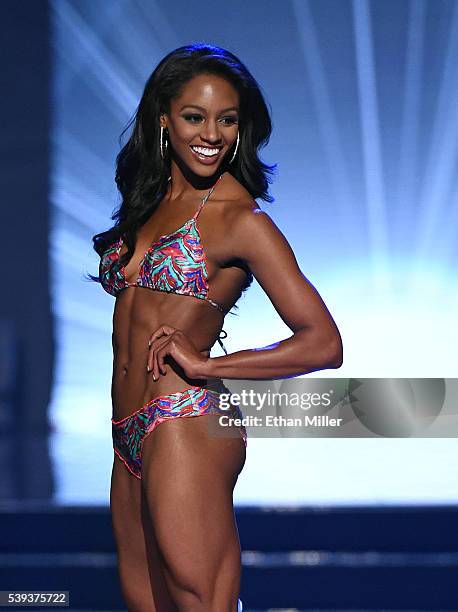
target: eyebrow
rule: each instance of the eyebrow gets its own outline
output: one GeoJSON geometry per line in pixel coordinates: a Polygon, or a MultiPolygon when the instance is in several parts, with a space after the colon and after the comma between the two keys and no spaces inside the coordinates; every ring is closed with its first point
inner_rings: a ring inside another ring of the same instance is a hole
{"type": "MultiPolygon", "coordinates": [[[[207,111],[203,108],[197,105],[191,105],[193,104],[189,105],[184,105],[180,110],[180,112],[186,108],[191,107],[189,108],[194,108],[198,109],[203,112],[205,112],[207,111]]],[[[230,107],[219,111],[222,113],[234,110],[238,112],[238,108],[236,107],[230,107]]]]}

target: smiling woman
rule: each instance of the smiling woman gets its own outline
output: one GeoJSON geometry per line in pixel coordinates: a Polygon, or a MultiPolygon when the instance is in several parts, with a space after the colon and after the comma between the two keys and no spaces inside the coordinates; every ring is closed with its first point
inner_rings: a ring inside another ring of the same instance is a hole
{"type": "Polygon", "coordinates": [[[123,198],[114,227],[92,238],[100,259],[98,281],[116,299],[113,317],[112,427],[114,455],[110,500],[121,584],[128,608],[163,612],[181,610],[232,612],[242,607],[239,599],[241,555],[232,502],[233,490],[245,462],[246,434],[237,405],[221,406],[222,378],[264,379],[289,377],[325,368],[339,367],[343,358],[339,332],[323,301],[301,272],[287,240],[254,199],[272,200],[267,191],[270,168],[259,159],[258,149],[267,143],[272,129],[269,113],[256,81],[238,58],[226,50],[202,43],[175,49],[160,62],[147,82],[134,118],[132,135],[117,157],[116,182],[123,198]],[[255,276],[293,335],[260,350],[255,348],[213,358],[209,354],[221,331],[224,320],[255,276]],[[235,416],[229,428],[221,422],[235,416]]]}
{"type": "Polygon", "coordinates": [[[167,119],[165,115],[161,117],[161,127],[165,130],[173,145],[173,152],[191,165],[203,164],[213,168],[235,143],[234,158],[239,138],[238,124],[239,108],[239,96],[237,90],[224,78],[210,74],[204,74],[194,77],[183,91],[179,102],[172,99],[167,119]],[[230,106],[223,108],[218,106],[220,99],[229,102],[230,106]],[[195,160],[189,159],[189,149],[195,160]],[[198,99],[202,105],[194,103],[198,99]]]}

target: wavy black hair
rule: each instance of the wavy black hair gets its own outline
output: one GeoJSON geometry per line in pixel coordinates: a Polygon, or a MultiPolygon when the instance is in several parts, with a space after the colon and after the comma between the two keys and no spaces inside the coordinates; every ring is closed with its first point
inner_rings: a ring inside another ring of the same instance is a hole
{"type": "MultiPolygon", "coordinates": [[[[120,136],[120,147],[123,136],[133,123],[132,134],[117,156],[115,181],[122,198],[121,204],[111,217],[116,222],[112,228],[92,237],[94,250],[102,257],[105,250],[122,236],[128,250],[120,259],[119,264],[125,267],[135,251],[137,230],[147,221],[166,193],[171,164],[170,154],[162,158],[160,152],[160,114],[170,113],[170,102],[179,96],[184,85],[193,78],[201,74],[211,74],[223,77],[231,83],[239,93],[239,147],[235,160],[229,165],[225,159],[219,172],[228,171],[245,187],[252,197],[273,203],[273,199],[268,192],[268,185],[276,168],[276,164],[270,166],[259,159],[258,151],[268,143],[272,129],[270,114],[259,85],[244,65],[234,54],[223,48],[204,43],[195,43],[174,49],[162,59],[148,79],[137,109],[120,136]]],[[[243,287],[242,292],[251,284],[252,277],[243,287]]],[[[99,278],[89,274],[90,279],[98,282],[99,278]]]]}

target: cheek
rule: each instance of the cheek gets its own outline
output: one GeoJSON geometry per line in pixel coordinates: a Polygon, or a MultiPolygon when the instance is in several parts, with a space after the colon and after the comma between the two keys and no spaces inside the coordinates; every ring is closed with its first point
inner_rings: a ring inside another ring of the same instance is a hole
{"type": "Polygon", "coordinates": [[[175,128],[173,133],[174,135],[174,139],[177,144],[187,144],[195,137],[196,131],[196,127],[189,124],[181,124],[175,128]]]}

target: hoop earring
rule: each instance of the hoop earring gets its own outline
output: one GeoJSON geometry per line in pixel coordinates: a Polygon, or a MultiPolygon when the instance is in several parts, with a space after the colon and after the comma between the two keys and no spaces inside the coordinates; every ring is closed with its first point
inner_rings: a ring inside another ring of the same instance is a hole
{"type": "MultiPolygon", "coordinates": [[[[164,138],[164,134],[165,128],[161,126],[160,133],[160,150],[161,158],[164,159],[165,159],[164,148],[164,143],[163,145],[164,138]]],[[[165,139],[165,140],[165,150],[167,153],[168,143],[167,139],[165,139]]]]}
{"type": "Polygon", "coordinates": [[[230,161],[229,162],[230,165],[234,160],[236,156],[239,144],[239,132],[238,130],[237,137],[236,146],[232,157],[230,161]]]}

